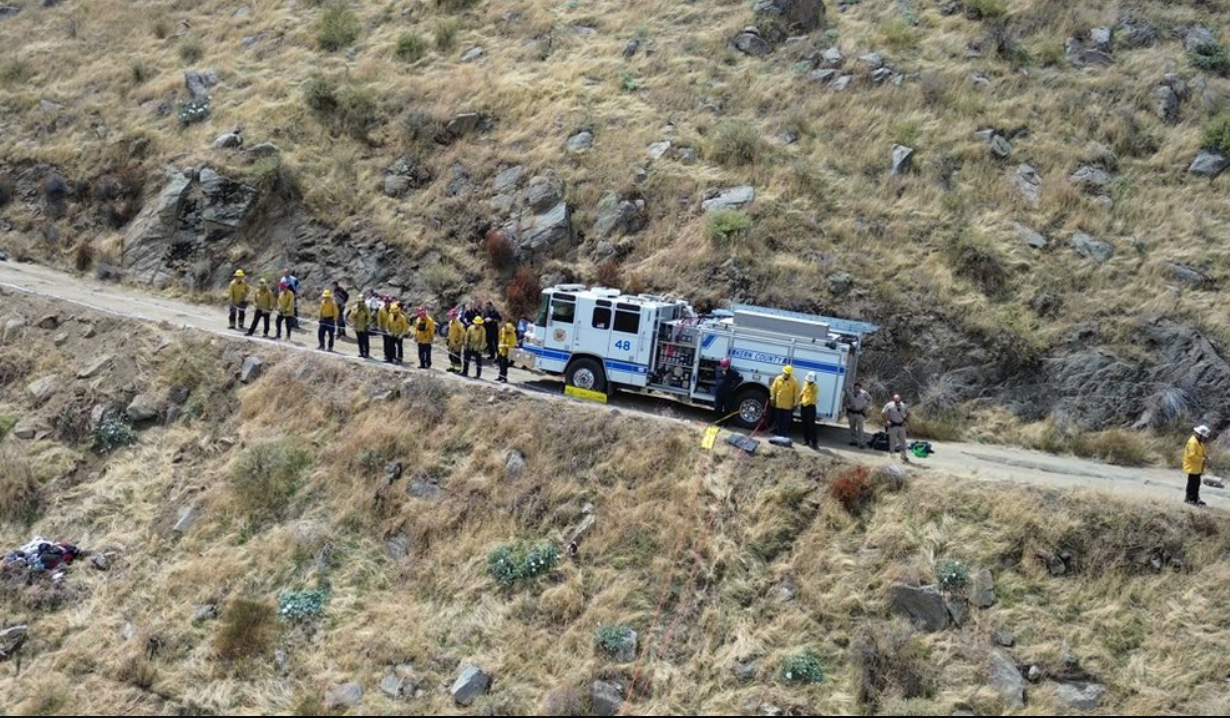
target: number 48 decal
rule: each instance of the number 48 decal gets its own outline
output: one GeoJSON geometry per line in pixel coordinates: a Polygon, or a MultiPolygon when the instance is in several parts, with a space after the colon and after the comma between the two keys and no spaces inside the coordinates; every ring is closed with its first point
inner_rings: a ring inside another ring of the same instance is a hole
{"type": "Polygon", "coordinates": [[[615,344],[616,349],[623,351],[631,351],[631,344],[630,340],[618,340],[615,344]]]}

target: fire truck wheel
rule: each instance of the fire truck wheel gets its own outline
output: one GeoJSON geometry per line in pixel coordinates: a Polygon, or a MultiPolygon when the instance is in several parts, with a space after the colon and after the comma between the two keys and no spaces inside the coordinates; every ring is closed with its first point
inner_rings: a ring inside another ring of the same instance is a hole
{"type": "Polygon", "coordinates": [[[767,390],[760,385],[742,387],[735,393],[735,405],[738,411],[734,418],[736,423],[744,429],[757,429],[765,418],[765,413],[769,396],[767,390]]]}
{"type": "Polygon", "coordinates": [[[597,361],[587,358],[581,358],[574,361],[568,368],[566,376],[567,384],[582,389],[605,393],[607,388],[606,378],[602,367],[597,361]]]}

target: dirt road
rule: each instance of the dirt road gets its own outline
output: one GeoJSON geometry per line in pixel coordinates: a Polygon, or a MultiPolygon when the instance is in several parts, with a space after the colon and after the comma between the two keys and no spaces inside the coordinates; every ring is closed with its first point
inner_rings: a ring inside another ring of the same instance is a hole
{"type": "MultiPolygon", "coordinates": [[[[1018,448],[957,442],[939,444],[933,457],[910,464],[917,471],[995,482],[1030,484],[1064,489],[1071,488],[1090,489],[1120,496],[1179,503],[1183,497],[1183,478],[1177,470],[1162,468],[1124,468],[1067,456],[1057,456],[1018,448]]],[[[104,283],[41,266],[0,261],[0,289],[39,295],[61,302],[136,320],[163,322],[207,332],[236,341],[273,342],[257,338],[249,339],[227,328],[225,307],[187,303],[128,286],[104,283]]],[[[622,410],[646,413],[664,420],[692,422],[711,422],[711,413],[666,399],[632,394],[620,394],[611,402],[622,410]]],[[[533,396],[570,401],[562,396],[562,384],[516,368],[510,372],[511,386],[533,396]]],[[[828,426],[821,434],[825,451],[868,463],[882,463],[895,460],[882,453],[848,450],[845,430],[828,426]]],[[[1204,487],[1202,494],[1212,507],[1230,509],[1230,492],[1204,487]]],[[[315,337],[301,332],[294,341],[277,343],[288,350],[315,351],[315,337]]],[[[352,343],[338,344],[337,359],[361,362],[352,343]]],[[[436,369],[432,371],[451,381],[468,381],[436,369]]],[[[484,378],[495,379],[493,367],[484,378]]],[[[389,369],[396,371],[419,371],[415,369],[389,369]]]]}

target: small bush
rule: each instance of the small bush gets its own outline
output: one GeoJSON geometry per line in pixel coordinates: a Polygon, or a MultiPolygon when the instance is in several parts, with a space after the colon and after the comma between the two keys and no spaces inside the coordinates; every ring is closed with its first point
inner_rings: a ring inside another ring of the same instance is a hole
{"type": "Polygon", "coordinates": [[[456,22],[449,20],[445,20],[437,23],[434,29],[434,40],[437,50],[444,52],[448,52],[454,49],[459,28],[456,22]]]}
{"type": "Polygon", "coordinates": [[[209,97],[204,97],[200,98],[192,98],[181,101],[178,105],[177,117],[182,127],[205,121],[211,114],[209,97]]]}
{"type": "Polygon", "coordinates": [[[194,63],[200,60],[204,54],[204,48],[202,42],[197,37],[185,37],[180,43],[178,50],[180,58],[186,63],[194,63]]]}
{"type": "Polygon", "coordinates": [[[93,430],[93,449],[100,454],[106,454],[118,449],[135,444],[137,440],[136,434],[126,417],[120,417],[106,420],[93,430]]]}
{"type": "Polygon", "coordinates": [[[997,249],[986,239],[967,233],[961,233],[948,242],[945,253],[954,273],[959,276],[972,282],[988,297],[999,298],[1006,294],[1010,286],[1010,278],[1003,259],[997,249]]]}
{"type": "Polygon", "coordinates": [[[537,278],[528,267],[523,266],[517,270],[512,279],[505,288],[505,294],[510,312],[515,316],[533,316],[541,300],[542,288],[537,278]]]}
{"type": "Polygon", "coordinates": [[[423,37],[416,33],[405,33],[398,37],[395,48],[395,55],[398,60],[409,63],[414,63],[423,57],[426,52],[427,46],[426,42],[423,37]]]}
{"type": "Polygon", "coordinates": [[[976,20],[994,20],[1003,17],[1007,12],[1007,6],[1004,0],[965,0],[964,4],[967,17],[976,20]]]}
{"type": "Polygon", "coordinates": [[[493,227],[486,234],[484,245],[490,264],[494,268],[502,270],[508,268],[515,257],[515,249],[503,231],[493,227]]]}
{"type": "Polygon", "coordinates": [[[1192,66],[1202,71],[1221,76],[1230,75],[1230,55],[1220,43],[1204,44],[1197,48],[1195,52],[1189,53],[1189,60],[1192,66]]]}
{"type": "Polygon", "coordinates": [[[155,37],[160,40],[163,40],[170,36],[171,32],[170,24],[164,19],[159,19],[154,24],[152,30],[155,37]]]}
{"type": "Polygon", "coordinates": [[[714,131],[709,143],[709,157],[718,163],[730,167],[739,167],[754,164],[760,159],[764,149],[764,143],[758,130],[747,122],[732,120],[721,123],[714,131]]]}
{"type": "Polygon", "coordinates": [[[886,45],[891,48],[898,51],[904,51],[916,49],[919,43],[918,33],[914,25],[903,18],[892,18],[880,24],[880,33],[886,45]]]}
{"type": "MultiPolygon", "coordinates": [[[[30,523],[36,516],[41,503],[40,486],[36,475],[28,460],[11,451],[0,452],[0,461],[5,469],[0,474],[0,520],[30,523]]],[[[0,420],[0,439],[11,427],[5,430],[4,425],[9,422],[0,420]]]]}
{"type": "Polygon", "coordinates": [[[378,104],[375,92],[366,86],[348,85],[339,90],[336,97],[337,103],[336,120],[340,128],[356,139],[365,140],[368,134],[378,121],[378,104]]]}
{"type": "Polygon", "coordinates": [[[269,602],[247,599],[234,599],[226,608],[221,618],[221,627],[214,640],[214,649],[221,658],[232,661],[263,656],[269,653],[275,636],[275,609],[269,602]]]}
{"type": "Polygon", "coordinates": [[[635,649],[635,632],[631,627],[624,625],[603,625],[596,631],[594,642],[598,649],[609,656],[616,656],[627,651],[630,647],[635,649]]]}
{"type": "Polygon", "coordinates": [[[938,562],[936,569],[936,578],[942,590],[951,594],[958,593],[966,588],[969,582],[971,571],[969,567],[959,560],[951,558],[946,558],[938,562]]]}
{"type": "Polygon", "coordinates": [[[252,166],[249,172],[249,179],[252,186],[266,195],[279,195],[284,197],[296,195],[299,190],[299,182],[294,172],[283,161],[280,155],[270,155],[257,160],[252,166]]]}
{"type": "Polygon", "coordinates": [[[9,86],[13,86],[22,84],[30,80],[33,76],[33,70],[31,66],[23,60],[13,59],[0,64],[0,85],[9,86]]]}
{"type": "Polygon", "coordinates": [[[620,263],[614,259],[609,259],[597,266],[595,273],[595,280],[601,287],[618,288],[622,287],[622,269],[620,263]]]}
{"type": "Polygon", "coordinates": [[[1046,41],[1034,49],[1034,58],[1038,64],[1044,67],[1060,67],[1065,65],[1067,61],[1067,57],[1062,43],[1055,41],[1046,41]]]}
{"type": "Polygon", "coordinates": [[[1152,454],[1140,435],[1121,429],[1111,429],[1105,431],[1079,435],[1072,442],[1072,452],[1079,456],[1097,459],[1108,463],[1126,466],[1144,466],[1151,463],[1152,454]]]}
{"type": "Polygon", "coordinates": [[[148,63],[140,60],[134,60],[130,65],[130,73],[133,84],[139,85],[144,83],[153,77],[156,72],[155,68],[148,63]]]}
{"type": "Polygon", "coordinates": [[[121,664],[117,672],[117,678],[121,681],[147,691],[153,687],[157,678],[157,669],[147,656],[142,652],[131,656],[121,664]]]}
{"type": "Polygon", "coordinates": [[[430,143],[438,132],[439,124],[430,114],[412,109],[403,116],[400,124],[403,138],[409,146],[413,147],[430,143]]]}
{"type": "MultiPolygon", "coordinates": [[[[865,623],[855,635],[850,647],[855,671],[855,695],[860,702],[869,708],[868,714],[882,715],[881,702],[887,697],[897,697],[910,700],[930,695],[933,690],[932,671],[927,648],[921,643],[910,625],[905,621],[880,624],[865,623]]],[[[924,716],[930,713],[917,713],[924,716]]]]}
{"type": "Polygon", "coordinates": [[[849,513],[856,516],[862,513],[871,503],[874,499],[874,483],[870,477],[870,469],[865,466],[857,466],[843,472],[831,481],[828,488],[829,495],[843,507],[849,513]]]}
{"type": "Polygon", "coordinates": [[[779,667],[779,675],[784,682],[792,684],[819,684],[825,680],[825,674],[820,656],[813,651],[810,650],[785,658],[779,667]]]}
{"type": "Polygon", "coordinates": [[[317,590],[291,591],[282,594],[279,598],[278,605],[278,615],[281,619],[294,623],[302,623],[318,617],[323,614],[324,606],[328,599],[328,591],[323,589],[317,590]]]}
{"type": "Polygon", "coordinates": [[[436,296],[447,297],[456,294],[462,281],[462,277],[459,271],[450,263],[443,261],[438,261],[437,263],[427,266],[420,271],[420,277],[424,283],[436,296]]]}
{"type": "Polygon", "coordinates": [[[704,229],[705,236],[712,242],[719,245],[726,244],[741,236],[752,227],[752,219],[746,214],[740,211],[731,209],[724,209],[710,213],[706,221],[704,229]]]}
{"type": "Polygon", "coordinates": [[[287,504],[297,492],[312,461],[310,454],[296,446],[293,437],[254,445],[241,456],[232,469],[232,482],[236,488],[234,494],[242,509],[251,517],[258,520],[275,518],[281,515],[287,504]]]}
{"type": "Polygon", "coordinates": [[[338,103],[336,95],[337,87],[335,83],[320,76],[312,76],[303,84],[303,93],[305,104],[315,112],[326,115],[330,115],[337,109],[338,103]]]}
{"type": "Polygon", "coordinates": [[[93,246],[88,240],[82,240],[75,245],[73,251],[74,266],[78,271],[82,272],[86,271],[92,267],[94,263],[95,254],[93,246]]]}
{"type": "Polygon", "coordinates": [[[510,585],[516,581],[534,578],[547,573],[555,568],[561,556],[559,549],[552,543],[544,541],[532,545],[520,544],[512,544],[500,546],[490,552],[488,556],[488,572],[498,582],[503,585],[510,585]]]}
{"type": "Polygon", "coordinates": [[[318,21],[316,37],[319,47],[325,51],[334,52],[350,46],[357,40],[361,30],[361,26],[357,17],[343,2],[338,1],[329,4],[323,11],[318,21]]]}
{"type": "Polygon", "coordinates": [[[1209,149],[1214,149],[1226,153],[1230,153],[1230,111],[1223,111],[1208,121],[1204,129],[1204,146],[1209,149]]]}

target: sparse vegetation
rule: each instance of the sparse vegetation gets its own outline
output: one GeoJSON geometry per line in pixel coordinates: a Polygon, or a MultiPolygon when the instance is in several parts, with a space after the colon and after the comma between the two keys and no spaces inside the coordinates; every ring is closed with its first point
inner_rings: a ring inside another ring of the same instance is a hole
{"type": "Polygon", "coordinates": [[[325,604],[328,599],[328,591],[323,589],[315,590],[289,591],[279,595],[278,606],[278,615],[281,619],[293,623],[302,623],[320,617],[323,613],[325,604]]]}
{"type": "Polygon", "coordinates": [[[553,543],[543,541],[532,544],[521,543],[502,545],[492,550],[488,555],[487,564],[489,574],[500,584],[509,585],[521,580],[531,579],[546,574],[555,568],[561,557],[559,549],[553,543]]]}
{"type": "Polygon", "coordinates": [[[181,101],[178,106],[177,115],[179,122],[182,126],[186,126],[202,122],[208,119],[210,115],[210,98],[206,97],[192,98],[181,101]]]}
{"type": "Polygon", "coordinates": [[[1223,111],[1208,121],[1204,129],[1204,146],[1210,149],[1214,149],[1226,153],[1230,153],[1230,111],[1223,111]]]}
{"type": "Polygon", "coordinates": [[[518,269],[510,282],[506,285],[505,295],[511,314],[519,316],[532,316],[541,299],[542,288],[538,280],[528,267],[523,266],[518,269]]]}
{"type": "Polygon", "coordinates": [[[443,20],[436,23],[433,34],[435,44],[438,51],[445,53],[453,51],[456,46],[456,40],[459,29],[458,25],[455,21],[449,20],[443,20]]]}
{"type": "Polygon", "coordinates": [[[1230,75],[1230,56],[1224,46],[1215,42],[1201,45],[1193,52],[1189,53],[1189,59],[1193,67],[1201,71],[1221,76],[1230,75]]]}
{"type": "Polygon", "coordinates": [[[215,651],[223,660],[234,661],[257,658],[270,654],[276,633],[275,614],[274,608],[269,602],[244,598],[236,598],[228,604],[221,618],[222,625],[214,640],[215,651]]]}
{"type": "Polygon", "coordinates": [[[705,234],[708,239],[718,245],[723,245],[743,236],[752,226],[752,220],[748,215],[738,210],[726,209],[713,212],[708,216],[705,225],[705,234]]]}
{"type": "Polygon", "coordinates": [[[715,162],[730,167],[737,167],[754,164],[762,160],[765,152],[764,142],[756,128],[747,122],[731,120],[721,123],[714,130],[709,143],[709,156],[715,162]]]}
{"type": "Polygon", "coordinates": [[[201,40],[194,36],[187,36],[180,41],[178,49],[179,56],[182,61],[187,64],[197,63],[204,55],[204,46],[201,40]]]}
{"type": "Polygon", "coordinates": [[[870,468],[860,465],[844,471],[830,481],[828,489],[829,495],[849,513],[856,516],[860,515],[871,505],[875,497],[875,485],[870,476],[870,468]]]}
{"type": "Polygon", "coordinates": [[[595,646],[609,657],[618,656],[631,648],[635,648],[635,632],[630,626],[622,625],[601,625],[595,634],[595,646]]]}
{"type": "Polygon", "coordinates": [[[398,60],[408,63],[413,63],[418,61],[425,55],[427,48],[426,42],[418,33],[404,33],[398,37],[395,49],[395,54],[398,60]]]}
{"type": "Polygon", "coordinates": [[[30,64],[23,60],[19,59],[9,59],[0,63],[0,86],[10,87],[16,87],[29,81],[33,76],[33,70],[30,64]]]}
{"type": "Polygon", "coordinates": [[[821,659],[817,653],[809,650],[802,653],[790,656],[783,660],[779,668],[779,674],[783,682],[797,684],[819,684],[824,682],[825,676],[821,659]]]}
{"type": "Polygon", "coordinates": [[[490,263],[493,268],[504,270],[509,267],[515,258],[515,249],[502,230],[492,228],[487,233],[484,245],[490,263]]]}
{"type": "Polygon", "coordinates": [[[997,20],[1007,14],[1007,3],[1003,0],[963,0],[964,5],[967,16],[973,19],[990,20],[997,20]]]}
{"type": "Polygon", "coordinates": [[[106,454],[121,448],[133,445],[137,442],[136,434],[126,417],[118,417],[104,420],[93,430],[93,448],[97,453],[106,454]]]}
{"type": "Polygon", "coordinates": [[[970,568],[958,559],[946,558],[938,562],[935,569],[936,577],[941,589],[950,594],[956,594],[964,590],[968,585],[971,574],[970,568]]]}
{"type": "MultiPolygon", "coordinates": [[[[29,461],[13,450],[0,450],[0,465],[4,465],[4,471],[0,473],[0,520],[30,524],[35,517],[41,504],[40,488],[38,479],[29,461]]],[[[0,441],[10,428],[4,429],[6,421],[0,418],[0,441]]]]}
{"type": "Polygon", "coordinates": [[[258,444],[245,451],[236,462],[231,471],[231,479],[235,497],[240,509],[255,520],[270,519],[283,515],[288,505],[302,486],[306,473],[312,462],[312,457],[291,438],[258,444]]]}
{"type": "Polygon", "coordinates": [[[325,51],[334,52],[344,49],[354,44],[358,38],[361,31],[361,26],[358,18],[343,0],[335,0],[324,7],[317,23],[316,36],[318,46],[325,51]]]}

